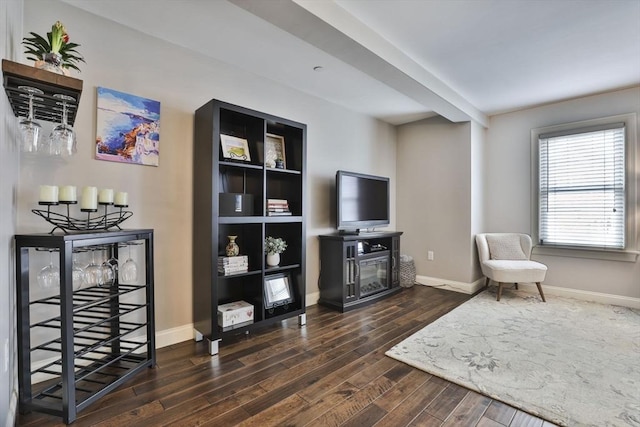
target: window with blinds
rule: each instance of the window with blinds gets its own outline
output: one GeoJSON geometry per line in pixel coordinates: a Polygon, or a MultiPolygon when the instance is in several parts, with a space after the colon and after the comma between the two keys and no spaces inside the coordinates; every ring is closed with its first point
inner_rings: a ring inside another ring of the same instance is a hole
{"type": "Polygon", "coordinates": [[[601,126],[539,135],[538,141],[539,165],[538,177],[539,181],[539,203],[538,234],[541,245],[550,245],[621,249],[625,248],[625,123],[617,123],[601,126]]]}

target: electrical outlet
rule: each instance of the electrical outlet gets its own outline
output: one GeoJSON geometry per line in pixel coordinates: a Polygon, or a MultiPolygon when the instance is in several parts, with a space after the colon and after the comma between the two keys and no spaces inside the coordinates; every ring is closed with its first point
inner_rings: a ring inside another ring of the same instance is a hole
{"type": "Polygon", "coordinates": [[[429,261],[433,261],[434,259],[434,252],[432,251],[428,251],[428,259],[429,261]]]}

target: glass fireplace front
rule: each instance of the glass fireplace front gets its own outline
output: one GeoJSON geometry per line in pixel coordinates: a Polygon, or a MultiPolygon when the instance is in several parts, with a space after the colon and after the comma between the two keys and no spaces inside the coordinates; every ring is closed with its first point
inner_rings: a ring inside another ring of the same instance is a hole
{"type": "Polygon", "coordinates": [[[389,289],[389,251],[383,251],[377,253],[369,258],[359,260],[360,274],[360,298],[388,289],[389,289]]]}

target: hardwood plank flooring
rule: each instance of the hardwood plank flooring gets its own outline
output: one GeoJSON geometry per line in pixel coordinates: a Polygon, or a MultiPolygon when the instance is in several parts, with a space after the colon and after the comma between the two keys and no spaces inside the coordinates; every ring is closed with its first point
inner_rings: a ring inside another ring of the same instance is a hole
{"type": "MultiPolygon", "coordinates": [[[[157,366],[142,373],[80,413],[74,426],[190,426],[199,425],[222,426],[379,426],[475,426],[479,427],[554,426],[524,412],[384,356],[389,348],[469,299],[468,295],[415,285],[390,298],[344,314],[317,306],[308,307],[306,327],[299,327],[296,319],[290,319],[248,335],[240,335],[221,342],[219,355],[208,356],[205,344],[188,341],[158,350],[157,366]]],[[[17,426],[63,426],[60,418],[34,412],[18,415],[17,426]]]]}

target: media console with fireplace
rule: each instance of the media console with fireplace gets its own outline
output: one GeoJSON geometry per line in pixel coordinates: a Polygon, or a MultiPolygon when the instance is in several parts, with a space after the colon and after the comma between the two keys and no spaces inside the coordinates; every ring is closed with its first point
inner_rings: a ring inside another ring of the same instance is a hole
{"type": "Polygon", "coordinates": [[[372,233],[320,235],[320,293],[319,304],[345,312],[373,302],[401,291],[399,284],[399,270],[400,238],[402,232],[370,232],[372,233]]]}

